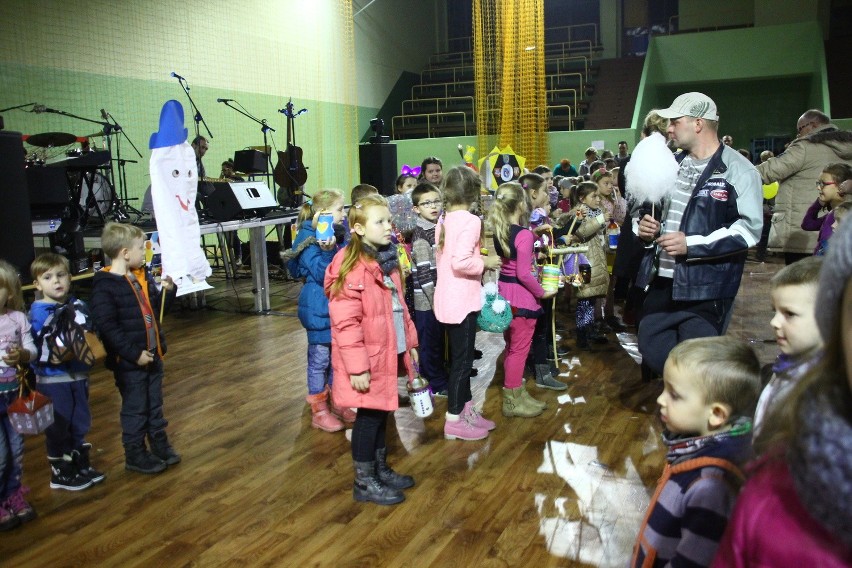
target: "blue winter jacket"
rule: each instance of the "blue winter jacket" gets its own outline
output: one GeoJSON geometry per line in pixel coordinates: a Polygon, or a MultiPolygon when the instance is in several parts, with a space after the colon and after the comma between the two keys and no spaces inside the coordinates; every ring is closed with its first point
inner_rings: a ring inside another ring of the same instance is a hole
{"type": "MultiPolygon", "coordinates": [[[[747,249],[758,242],[763,226],[762,203],[762,182],[759,174],[752,164],[735,150],[721,144],[697,181],[683,215],[679,229],[686,235],[687,255],[677,257],[674,270],[672,299],[678,301],[694,301],[732,298],[736,296],[743,271],[747,249]]],[[[636,286],[645,289],[654,278],[657,264],[658,246],[647,247],[636,281],[636,286]]],[[[661,217],[666,218],[668,207],[667,203],[661,217]]],[[[677,158],[680,162],[687,154],[681,153],[677,158]]]]}
{"type": "MultiPolygon", "coordinates": [[[[288,263],[288,270],[294,278],[304,278],[305,282],[300,293],[298,301],[298,316],[301,323],[306,330],[309,344],[331,344],[331,325],[328,308],[328,300],[325,295],[323,285],[326,269],[341,246],[336,246],[333,250],[323,251],[318,244],[314,243],[305,248],[299,255],[288,263]]],[[[315,237],[316,232],[312,225],[312,220],[306,220],[302,224],[292,244],[294,249],[301,243],[311,237],[315,237]]]]}
{"type": "MultiPolygon", "coordinates": [[[[41,331],[46,321],[62,304],[37,300],[31,306],[29,314],[33,338],[40,351],[43,347],[43,339],[39,337],[41,331]]],[[[76,359],[59,364],[42,363],[35,361],[31,364],[37,376],[57,376],[75,373],[87,373],[91,367],[76,359]]],[[[87,330],[92,328],[91,319],[86,307],[80,311],[86,321],[84,326],[87,330]]],[[[76,300],[73,296],[66,301],[72,305],[76,300]]]]}

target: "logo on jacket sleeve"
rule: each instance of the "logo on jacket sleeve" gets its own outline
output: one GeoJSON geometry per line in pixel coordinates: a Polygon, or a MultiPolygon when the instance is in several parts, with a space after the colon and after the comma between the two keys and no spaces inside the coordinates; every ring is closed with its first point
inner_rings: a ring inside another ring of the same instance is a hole
{"type": "Polygon", "coordinates": [[[710,197],[719,201],[727,202],[728,198],[728,191],[725,189],[714,189],[709,192],[710,197]]]}

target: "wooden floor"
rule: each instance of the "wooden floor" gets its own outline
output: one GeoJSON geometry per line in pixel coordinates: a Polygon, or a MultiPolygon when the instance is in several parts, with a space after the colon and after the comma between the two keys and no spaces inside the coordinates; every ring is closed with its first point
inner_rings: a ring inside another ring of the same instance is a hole
{"type": "MultiPolygon", "coordinates": [[[[102,368],[91,376],[93,462],[107,473],[106,482],[80,493],[51,490],[42,437],[27,438],[24,477],[39,518],[14,531],[0,534],[0,566],[16,566],[624,566],[663,461],[655,401],[661,384],[644,385],[630,353],[636,342],[628,333],[594,353],[573,351],[561,370],[571,386],[565,395],[529,387],[549,407],[536,419],[502,418],[499,361],[503,338],[481,332],[476,343],[485,353],[474,383],[475,399],[498,428],[482,442],[444,441],[442,431],[446,402],[438,399],[434,416],[420,421],[407,406],[396,412],[387,433],[391,465],[417,479],[403,504],[387,508],[351,500],[352,468],[347,436],[312,430],[305,395],[305,334],[294,316],[298,284],[272,281],[274,315],[260,316],[227,312],[251,309],[250,280],[219,282],[206,310],[169,313],[165,323],[170,349],[166,364],[165,402],[170,436],[183,461],[160,475],[148,476],[124,471],[118,417],[120,400],[110,374],[102,368]]],[[[779,265],[748,263],[730,332],[753,341],[764,362],[775,357],[775,345],[770,345],[768,279],[779,265]]],[[[572,315],[565,313],[566,328],[573,329],[572,315]]]]}

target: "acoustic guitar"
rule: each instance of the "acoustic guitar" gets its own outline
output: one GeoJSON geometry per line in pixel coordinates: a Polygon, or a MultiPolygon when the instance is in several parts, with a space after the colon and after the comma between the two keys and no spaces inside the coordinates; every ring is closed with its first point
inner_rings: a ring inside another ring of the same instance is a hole
{"type": "Polygon", "coordinates": [[[306,182],[308,176],[303,161],[303,150],[295,143],[295,131],[293,123],[295,117],[308,110],[304,108],[295,114],[291,98],[285,108],[280,111],[287,117],[287,146],[286,151],[278,151],[278,162],[273,171],[273,179],[278,186],[277,199],[280,205],[286,207],[300,207],[302,200],[302,192],[301,188],[306,182]]]}

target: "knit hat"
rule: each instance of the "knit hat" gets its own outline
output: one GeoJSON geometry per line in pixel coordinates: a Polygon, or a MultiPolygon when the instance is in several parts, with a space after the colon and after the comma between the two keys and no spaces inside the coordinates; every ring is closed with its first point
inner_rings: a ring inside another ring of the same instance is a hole
{"type": "Polygon", "coordinates": [[[828,253],[820,271],[820,277],[816,307],[816,321],[824,340],[829,342],[832,333],[836,327],[841,313],[841,304],[846,285],[852,274],[852,222],[844,222],[829,240],[828,253]]]}

